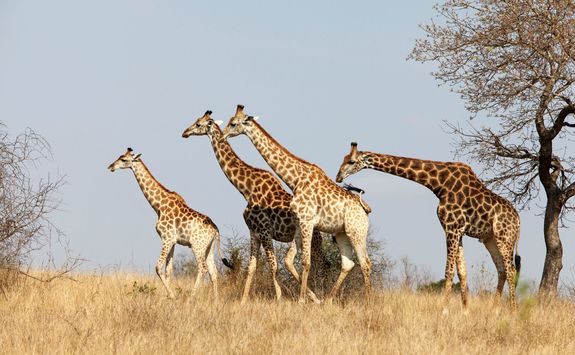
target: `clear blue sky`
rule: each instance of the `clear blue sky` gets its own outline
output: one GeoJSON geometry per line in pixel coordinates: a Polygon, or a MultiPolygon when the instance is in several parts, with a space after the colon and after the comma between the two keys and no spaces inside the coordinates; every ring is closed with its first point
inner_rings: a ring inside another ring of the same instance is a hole
{"type": "MultiPolygon", "coordinates": [[[[469,118],[459,97],[436,83],[430,74],[433,67],[405,60],[416,38],[423,34],[417,25],[431,20],[433,1],[302,1],[280,2],[258,1],[154,1],[150,0],[46,1],[0,0],[0,118],[14,134],[29,126],[52,142],[54,162],[41,168],[67,175],[68,184],[62,189],[62,208],[53,218],[69,237],[73,249],[88,260],[83,267],[88,270],[117,265],[151,272],[161,247],[154,228],[156,215],[144,199],[130,171],[109,172],[105,168],[130,145],[139,153],[157,179],[170,189],[179,192],[193,208],[212,217],[225,237],[235,230],[247,234],[241,215],[246,202],[220,171],[207,137],[181,138],[181,132],[208,108],[214,111],[213,117],[227,122],[238,102],[244,104],[248,113],[259,115],[261,124],[293,153],[322,167],[333,178],[352,140],[359,142],[360,149],[435,160],[453,160],[453,138],[444,132],[442,120],[464,123],[469,118]]],[[[445,261],[445,238],[435,213],[438,200],[430,191],[410,181],[372,171],[363,171],[348,180],[368,191],[366,199],[374,209],[370,221],[386,244],[386,254],[397,260],[407,255],[413,263],[430,268],[436,278],[442,278],[445,261]]],[[[524,262],[523,276],[539,281],[544,258],[540,201],[522,214],[521,252],[524,262]]],[[[473,275],[482,260],[495,272],[486,249],[474,239],[464,239],[468,267],[473,275]]],[[[268,168],[244,135],[230,142],[241,157],[256,166],[268,168]]],[[[573,277],[575,243],[571,229],[563,229],[565,277],[573,277]]],[[[473,161],[466,161],[479,172],[481,168],[473,161]]],[[[190,253],[182,246],[177,251],[190,253]]]]}

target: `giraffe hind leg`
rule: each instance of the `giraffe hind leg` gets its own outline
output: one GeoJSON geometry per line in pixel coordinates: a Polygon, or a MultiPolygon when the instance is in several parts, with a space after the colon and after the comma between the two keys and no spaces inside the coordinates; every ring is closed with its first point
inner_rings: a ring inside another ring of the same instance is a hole
{"type": "Polygon", "coordinates": [[[218,272],[215,264],[214,257],[214,250],[213,245],[215,242],[215,238],[213,238],[207,249],[206,254],[206,261],[207,271],[209,275],[212,284],[212,288],[214,293],[214,298],[217,302],[218,298],[218,284],[217,286],[218,272]]]}
{"type": "Polygon", "coordinates": [[[340,252],[341,258],[341,268],[339,276],[328,295],[328,300],[332,300],[336,295],[341,285],[345,279],[347,275],[353,268],[355,264],[352,260],[353,253],[353,249],[351,244],[346,234],[344,233],[337,233],[336,236],[336,241],[340,252]]]}
{"type": "Polygon", "coordinates": [[[251,237],[250,242],[250,258],[249,258],[247,274],[243,293],[241,301],[242,305],[247,301],[253,280],[257,265],[257,259],[259,254],[261,243],[258,238],[255,232],[250,232],[251,237]]]}
{"type": "Polygon", "coordinates": [[[497,306],[499,304],[503,290],[506,279],[506,274],[502,256],[493,237],[483,242],[486,247],[496,267],[498,278],[497,286],[494,301],[494,306],[497,306]]]}
{"type": "Polygon", "coordinates": [[[468,305],[468,295],[467,278],[467,274],[464,256],[464,252],[461,238],[458,246],[457,263],[457,272],[460,283],[462,303],[465,309],[468,305]]]}

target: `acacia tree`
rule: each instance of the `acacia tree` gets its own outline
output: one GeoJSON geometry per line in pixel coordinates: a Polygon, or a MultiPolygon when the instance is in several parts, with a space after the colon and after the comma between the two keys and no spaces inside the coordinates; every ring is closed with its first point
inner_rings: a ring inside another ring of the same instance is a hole
{"type": "Polygon", "coordinates": [[[448,0],[434,7],[437,19],[422,27],[426,35],[417,41],[409,57],[420,62],[434,61],[438,67],[432,74],[441,83],[450,86],[453,91],[460,94],[473,118],[480,114],[493,118],[479,129],[470,124],[468,129],[450,123],[451,132],[458,135],[458,151],[480,162],[485,168],[489,184],[512,199],[521,208],[537,197],[542,187],[546,197],[544,216],[544,236],[546,247],[546,256],[540,286],[540,292],[556,294],[563,253],[559,232],[562,220],[574,208],[569,199],[575,195],[575,160],[565,149],[572,136],[575,123],[569,116],[575,113],[573,85],[575,78],[575,2],[571,0],[448,0]]]}

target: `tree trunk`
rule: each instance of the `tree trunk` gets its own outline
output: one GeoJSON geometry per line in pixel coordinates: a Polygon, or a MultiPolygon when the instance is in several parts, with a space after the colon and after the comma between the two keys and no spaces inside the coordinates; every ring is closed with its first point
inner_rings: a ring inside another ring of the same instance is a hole
{"type": "Polygon", "coordinates": [[[547,195],[548,199],[544,219],[544,236],[546,247],[546,256],[540,286],[540,293],[544,294],[553,295],[557,294],[559,275],[562,268],[562,259],[563,251],[559,233],[559,219],[562,206],[559,201],[559,197],[552,193],[547,195]]]}

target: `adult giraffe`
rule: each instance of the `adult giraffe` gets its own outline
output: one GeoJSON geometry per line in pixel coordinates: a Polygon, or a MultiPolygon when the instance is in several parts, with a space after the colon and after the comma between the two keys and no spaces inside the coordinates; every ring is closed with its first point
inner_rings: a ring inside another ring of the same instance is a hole
{"type": "Polygon", "coordinates": [[[516,306],[515,289],[520,269],[520,256],[515,253],[515,266],[513,256],[519,240],[520,222],[518,214],[510,202],[497,195],[487,188],[468,165],[457,162],[439,162],[367,152],[357,151],[357,143],[351,143],[351,151],[344,158],[336,178],[336,182],[341,182],[349,176],[367,168],[384,172],[414,181],[430,189],[440,200],[437,212],[440,222],[446,234],[447,246],[447,258],[445,272],[445,295],[450,294],[455,264],[461,284],[462,302],[465,308],[468,302],[467,287],[467,276],[463,252],[462,239],[464,234],[480,240],[487,248],[497,268],[498,280],[495,303],[499,302],[504,285],[507,280],[510,296],[510,303],[513,310],[516,306]]]}
{"type": "MultiPolygon", "coordinates": [[[[243,213],[244,220],[250,231],[250,256],[246,281],[242,298],[242,304],[247,300],[256,268],[260,245],[263,246],[270,267],[277,300],[281,299],[281,289],[276,279],[277,263],[272,240],[281,242],[290,243],[290,248],[284,259],[286,267],[299,283],[300,278],[294,266],[294,258],[297,252],[296,242],[294,238],[297,222],[295,216],[290,209],[290,204],[292,197],[282,186],[280,182],[273,174],[268,171],[250,166],[238,157],[227,141],[223,139],[223,135],[219,126],[222,122],[213,120],[211,116],[212,111],[208,111],[182,133],[183,137],[207,135],[210,141],[216,157],[221,168],[228,179],[244,197],[247,203],[243,213]]],[[[327,263],[321,251],[322,238],[318,230],[313,233],[311,254],[314,264],[327,263]]],[[[308,293],[314,302],[320,302],[310,289],[308,293]]]]}
{"type": "Polygon", "coordinates": [[[256,122],[257,118],[244,114],[242,105],[238,105],[236,113],[230,120],[224,131],[224,139],[242,134],[246,134],[267,163],[290,188],[294,195],[289,207],[298,219],[298,230],[301,234],[302,252],[302,272],[299,302],[305,302],[305,296],[310,268],[310,249],[313,231],[317,230],[336,235],[336,241],[341,254],[342,265],[340,274],[329,294],[328,299],[333,298],[349,272],[356,264],[351,260],[354,250],[360,263],[365,283],[366,294],[370,287],[370,279],[371,263],[368,256],[366,242],[369,223],[367,215],[370,209],[358,196],[344,189],[336,184],[317,166],[301,159],[294,155],[281,145],[256,122]]]}

